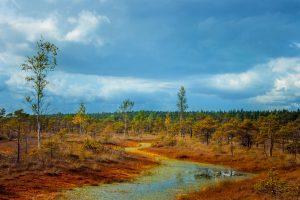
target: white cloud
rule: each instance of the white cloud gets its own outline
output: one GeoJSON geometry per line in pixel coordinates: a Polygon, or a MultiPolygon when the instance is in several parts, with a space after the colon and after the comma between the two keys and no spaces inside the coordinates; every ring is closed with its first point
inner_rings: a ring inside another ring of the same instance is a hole
{"type": "MultiPolygon", "coordinates": [[[[69,99],[84,99],[90,101],[97,99],[104,99],[108,100],[125,94],[131,94],[135,93],[144,94],[148,94],[158,92],[168,92],[169,89],[177,88],[174,83],[161,81],[157,80],[145,79],[130,77],[107,76],[89,75],[70,73],[58,71],[52,73],[49,77],[50,83],[47,88],[48,93],[52,95],[63,97],[69,99]]],[[[25,90],[30,91],[28,84],[24,80],[25,75],[20,72],[10,74],[10,76],[6,83],[9,88],[14,91],[23,91],[25,90]]]]}
{"type": "Polygon", "coordinates": [[[104,76],[92,75],[75,74],[73,73],[57,72],[51,76],[51,83],[48,88],[49,92],[58,96],[63,96],[67,98],[83,98],[88,100],[92,100],[97,98],[104,99],[111,99],[117,96],[126,94],[127,93],[153,93],[162,91],[166,92],[169,88],[170,89],[174,87],[173,83],[160,81],[156,80],[145,79],[130,77],[104,76]]]}
{"type": "Polygon", "coordinates": [[[12,3],[8,1],[4,1],[4,3],[0,3],[0,30],[7,30],[12,29],[16,33],[23,35],[27,41],[34,42],[42,36],[64,42],[71,42],[88,43],[93,42],[99,45],[103,45],[104,41],[98,33],[99,27],[100,29],[102,25],[110,23],[110,19],[106,16],[100,15],[96,13],[87,10],[83,10],[79,12],[77,16],[69,16],[61,15],[56,12],[49,13],[48,16],[41,18],[37,18],[23,15],[19,13],[17,7],[12,3]]]}
{"type": "Polygon", "coordinates": [[[269,80],[269,79],[266,80],[272,82],[272,87],[267,91],[265,93],[252,98],[253,101],[264,104],[272,104],[291,105],[295,105],[300,99],[300,58],[278,58],[271,61],[265,65],[269,68],[269,73],[273,73],[273,79],[269,80]]]}
{"type": "Polygon", "coordinates": [[[189,87],[195,90],[196,92],[201,93],[218,96],[223,98],[235,100],[236,99],[244,99],[252,103],[270,106],[278,106],[282,108],[286,108],[290,106],[295,106],[300,100],[300,57],[282,58],[273,59],[266,63],[257,65],[247,71],[239,73],[230,73],[196,76],[190,78],[188,82],[189,87]]]}
{"type": "Polygon", "coordinates": [[[246,72],[240,73],[236,73],[222,74],[214,75],[206,80],[210,86],[211,87],[219,90],[226,91],[245,91],[245,90],[253,87],[261,82],[260,80],[261,76],[256,70],[252,70],[246,72]]]}
{"type": "Polygon", "coordinates": [[[293,58],[279,58],[271,60],[267,65],[268,68],[271,68],[272,72],[285,74],[290,73],[300,73],[300,57],[295,57],[293,58]]]}
{"type": "Polygon", "coordinates": [[[9,21],[9,26],[10,26],[15,30],[21,33],[25,34],[27,40],[31,41],[31,42],[35,41],[43,35],[48,38],[53,38],[59,40],[61,40],[62,34],[58,26],[57,19],[54,17],[49,17],[45,19],[39,19],[27,18],[23,17],[21,18],[17,18],[9,21]]]}
{"type": "Polygon", "coordinates": [[[298,48],[300,48],[300,42],[294,42],[293,45],[298,48]]]}
{"type": "Polygon", "coordinates": [[[16,93],[17,96],[20,93],[22,93],[31,91],[31,89],[27,83],[25,79],[26,75],[27,74],[22,73],[19,71],[15,71],[15,72],[10,74],[8,79],[5,82],[9,89],[10,90],[16,93]]]}
{"type": "MultiPolygon", "coordinates": [[[[98,99],[110,100],[125,94],[153,94],[161,92],[168,94],[176,94],[177,90],[180,85],[184,85],[192,93],[215,95],[224,98],[233,99],[242,98],[251,102],[266,105],[280,105],[285,107],[291,105],[295,105],[300,99],[300,58],[280,58],[271,60],[267,63],[256,66],[246,72],[209,75],[195,77],[187,77],[178,81],[167,81],[132,77],[104,76],[84,74],[68,73],[61,71],[55,71],[49,76],[50,84],[47,90],[51,95],[63,97],[67,99],[84,99],[90,101],[98,99]]],[[[0,73],[5,73],[9,78],[5,83],[13,92],[29,90],[28,86],[24,80],[24,75],[16,69],[6,70],[0,64],[0,73]]],[[[9,60],[20,60],[20,57],[8,54],[0,53],[0,63],[9,60]]]]}
{"type": "Polygon", "coordinates": [[[8,52],[0,52],[0,64],[7,66],[8,67],[3,67],[1,68],[0,66],[0,73],[2,69],[2,72],[3,71],[8,70],[6,69],[17,63],[21,63],[22,62],[24,58],[21,56],[8,52]]]}
{"type": "Polygon", "coordinates": [[[98,26],[105,23],[110,23],[110,22],[109,18],[105,16],[101,16],[91,12],[87,11],[82,11],[79,15],[77,19],[73,17],[68,19],[69,23],[73,24],[77,24],[76,25],[73,30],[72,30],[66,34],[65,39],[65,40],[69,41],[82,42],[90,42],[91,40],[96,38],[97,42],[100,38],[96,36],[95,31],[96,31],[98,26]]]}
{"type": "Polygon", "coordinates": [[[213,74],[209,74],[198,76],[189,77],[188,86],[196,92],[204,94],[213,95],[228,99],[243,99],[251,97],[255,95],[264,93],[268,89],[269,89],[272,84],[267,81],[272,80],[272,73],[270,74],[270,70],[261,65],[257,65],[247,71],[238,73],[229,73],[213,74]]]}

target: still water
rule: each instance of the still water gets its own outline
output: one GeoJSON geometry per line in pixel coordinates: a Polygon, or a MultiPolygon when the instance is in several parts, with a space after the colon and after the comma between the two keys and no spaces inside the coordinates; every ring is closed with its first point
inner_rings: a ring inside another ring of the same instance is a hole
{"type": "Polygon", "coordinates": [[[141,149],[149,146],[150,144],[142,142],[140,148],[127,148],[127,151],[146,154],[160,161],[160,165],[152,169],[146,171],[135,180],[126,182],[109,184],[104,184],[97,186],[88,186],[66,191],[56,199],[61,200],[61,199],[80,200],[169,200],[176,199],[176,196],[180,194],[186,194],[190,192],[196,191],[203,187],[215,184],[221,181],[228,180],[235,180],[247,178],[249,174],[236,171],[222,166],[210,165],[186,161],[182,161],[168,158],[154,154],[142,152],[141,149]]]}

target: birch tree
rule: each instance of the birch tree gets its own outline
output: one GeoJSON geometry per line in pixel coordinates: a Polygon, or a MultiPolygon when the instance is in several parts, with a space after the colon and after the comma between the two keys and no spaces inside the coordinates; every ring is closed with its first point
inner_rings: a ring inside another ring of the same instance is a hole
{"type": "Polygon", "coordinates": [[[21,70],[26,72],[25,80],[29,83],[33,90],[31,95],[25,97],[26,100],[31,106],[33,113],[36,117],[37,130],[38,144],[38,148],[40,148],[41,132],[41,116],[45,111],[46,108],[45,103],[45,89],[48,84],[47,76],[49,72],[54,70],[57,64],[56,58],[58,49],[55,45],[42,39],[40,39],[36,44],[35,51],[35,55],[27,57],[26,61],[21,65],[21,70]]]}
{"type": "Polygon", "coordinates": [[[120,111],[122,115],[124,122],[124,137],[126,136],[128,125],[128,111],[129,113],[132,109],[134,105],[134,102],[129,100],[130,99],[127,99],[123,101],[119,108],[120,111]]]}
{"type": "Polygon", "coordinates": [[[187,109],[188,108],[186,96],[186,91],[184,87],[182,86],[181,86],[177,95],[178,97],[177,108],[178,106],[179,116],[180,129],[179,132],[180,130],[180,135],[183,136],[184,136],[183,133],[183,129],[182,125],[184,118],[184,113],[187,109]]]}
{"type": "Polygon", "coordinates": [[[74,124],[78,124],[79,126],[79,131],[80,135],[83,134],[85,126],[87,120],[86,109],[84,103],[81,102],[79,106],[79,110],[78,111],[74,117],[72,121],[74,124]]]}

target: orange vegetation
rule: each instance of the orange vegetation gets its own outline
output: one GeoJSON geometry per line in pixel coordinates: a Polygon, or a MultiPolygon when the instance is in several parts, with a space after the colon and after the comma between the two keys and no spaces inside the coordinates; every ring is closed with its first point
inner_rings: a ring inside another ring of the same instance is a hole
{"type": "Polygon", "coordinates": [[[267,172],[270,168],[274,168],[279,172],[280,178],[288,182],[293,185],[300,184],[300,169],[299,165],[290,164],[290,156],[277,151],[273,158],[267,158],[261,153],[261,149],[255,149],[249,150],[240,148],[235,150],[235,154],[233,158],[231,156],[227,151],[218,151],[212,146],[208,146],[200,144],[186,144],[181,140],[182,146],[178,145],[171,147],[154,147],[146,149],[147,151],[163,155],[172,158],[195,161],[197,162],[215,164],[228,166],[241,171],[255,173],[255,176],[246,180],[221,182],[219,185],[210,187],[204,188],[197,192],[183,196],[179,196],[178,199],[188,199],[195,200],[193,199],[214,200],[230,200],[234,199],[239,200],[256,199],[260,200],[267,199],[273,199],[269,196],[256,193],[253,186],[258,181],[266,177],[267,172]]]}
{"type": "MultiPolygon", "coordinates": [[[[85,185],[97,185],[102,183],[117,182],[129,180],[137,176],[141,172],[157,164],[149,158],[131,153],[123,153],[121,159],[106,157],[97,158],[99,157],[86,158],[82,164],[66,162],[62,159],[55,159],[49,162],[36,164],[36,163],[25,162],[13,166],[3,163],[0,164],[0,200],[15,199],[51,199],[55,197],[59,191],[85,185]]],[[[123,144],[121,146],[136,146],[136,142],[127,140],[113,145],[123,144]]],[[[0,145],[1,150],[5,149],[5,142],[0,145]]],[[[6,144],[10,147],[10,141],[6,144]]]]}

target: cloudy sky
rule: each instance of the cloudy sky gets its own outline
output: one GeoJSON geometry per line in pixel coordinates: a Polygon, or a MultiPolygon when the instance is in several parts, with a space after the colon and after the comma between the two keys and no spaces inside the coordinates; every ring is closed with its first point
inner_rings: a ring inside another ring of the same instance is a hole
{"type": "Polygon", "coordinates": [[[298,109],[300,100],[300,0],[122,0],[0,0],[0,106],[10,111],[20,108],[28,108],[23,97],[31,92],[19,67],[25,60],[27,55],[33,55],[35,42],[42,36],[59,47],[58,66],[48,77],[50,82],[46,92],[50,106],[48,112],[75,112],[79,102],[83,101],[87,106],[87,112],[116,111],[122,99],[129,98],[135,101],[135,109],[156,110],[176,110],[176,93],[181,85],[186,86],[189,110],[217,110],[242,109],[251,110],[274,109],[298,109]]]}

